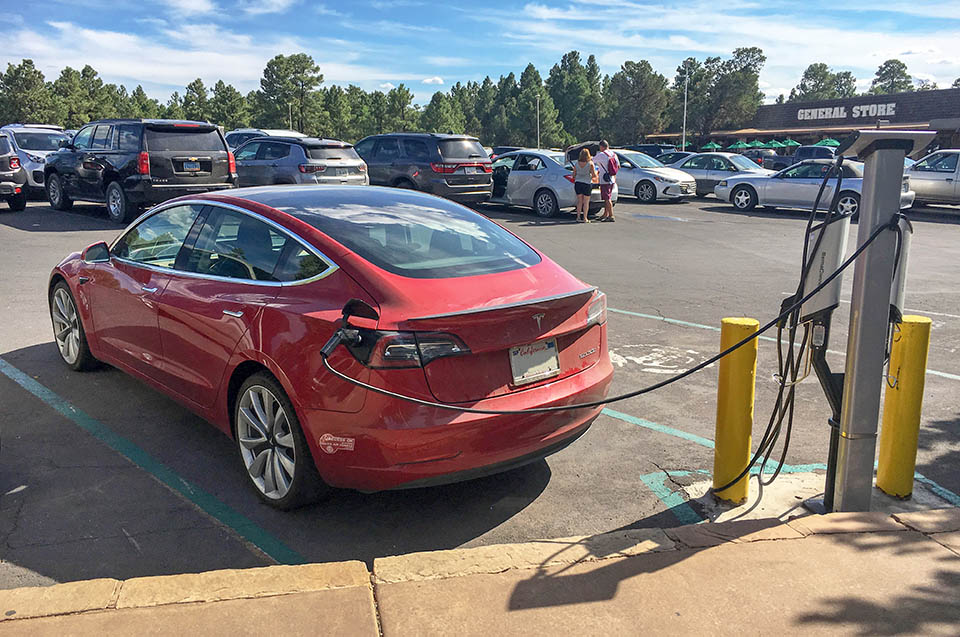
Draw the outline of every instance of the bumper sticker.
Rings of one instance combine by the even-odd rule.
[[[321,448],[325,453],[332,454],[336,453],[338,450],[353,451],[355,444],[355,439],[353,438],[335,436],[329,433],[325,433],[320,437],[319,442]]]

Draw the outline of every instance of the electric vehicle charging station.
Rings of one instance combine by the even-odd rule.
[[[832,410],[830,440],[823,502],[809,501],[807,507],[817,512],[844,511],[869,511],[871,501],[880,401],[891,325],[901,321],[911,229],[909,222],[900,213],[900,198],[905,156],[928,145],[936,134],[932,132],[915,131],[862,130],[851,135],[837,149],[837,156],[854,155],[865,164],[859,216],[858,245],[863,245],[881,227],[896,228],[897,232],[881,233],[855,263],[845,370],[843,374],[831,372],[825,357],[829,342],[831,316],[839,301],[842,277],[837,277],[801,307],[801,320],[812,322],[812,364]],[[836,269],[846,251],[850,220],[849,216],[832,217],[809,231],[806,239],[811,266],[805,276],[803,290],[812,290]]]

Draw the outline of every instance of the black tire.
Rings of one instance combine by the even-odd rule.
[[[415,183],[408,179],[399,179],[394,183],[394,187],[403,189],[407,189],[416,190],[417,188]]]
[[[838,200],[838,212],[852,214],[851,220],[855,221],[859,220],[860,196],[858,193],[851,191],[841,191]]]
[[[52,173],[46,176],[45,183],[45,190],[48,201],[50,205],[54,210],[63,211],[67,211],[71,209],[73,205],[73,201],[68,197],[64,191],[62,178],[56,173]]]
[[[89,348],[81,318],[75,300],[69,287],[66,282],[61,280],[52,288],[48,300],[56,344],[62,361],[70,368],[75,371],[84,371],[95,368],[98,364],[97,360],[92,354]],[[66,324],[75,331],[68,334],[63,334]],[[65,345],[67,340],[70,340],[70,346]],[[73,307],[68,307],[66,300]]]
[[[261,500],[273,507],[282,510],[290,510],[314,502],[330,490],[323,481],[317,470],[294,408],[279,382],[267,372],[258,372],[247,378],[238,391],[232,410],[234,418],[234,436],[241,465],[250,485]],[[251,388],[258,392],[263,389],[267,390],[282,408],[288,426],[280,432],[269,432],[270,438],[252,448],[247,446],[256,443],[252,438],[242,438],[241,433],[245,425],[241,423],[241,407],[244,403],[244,398]],[[261,449],[260,453],[268,453],[264,463],[270,462],[270,452],[275,454],[285,453],[284,457],[290,461],[289,455],[284,452],[289,449],[280,443],[280,438],[292,436],[294,456],[293,460],[293,475],[285,494],[279,497],[268,495],[265,490],[267,484],[264,472],[264,487],[258,484],[252,474],[245,451],[255,458],[259,456],[256,449]],[[278,462],[275,466],[284,466]]]
[[[657,199],[657,188],[653,183],[645,179],[644,181],[638,182],[635,188],[635,197],[642,203],[654,203]]]
[[[27,201],[27,197],[26,193],[22,191],[20,194],[13,195],[7,199],[7,203],[11,211],[23,211],[26,207]]]
[[[558,203],[556,198],[550,190],[543,188],[535,193],[533,201],[533,209],[536,214],[543,218],[550,218],[555,216],[559,211]]]
[[[753,189],[747,186],[738,186],[731,192],[730,201],[737,210],[744,211],[749,211],[755,208],[757,204],[757,194]]]
[[[108,217],[113,222],[119,224],[127,224],[137,216],[138,208],[132,204],[118,181],[112,181],[107,186],[105,193],[105,197]]]
[[[763,209],[769,212],[775,212],[779,209],[775,206],[766,205],[762,207],[765,208]]]

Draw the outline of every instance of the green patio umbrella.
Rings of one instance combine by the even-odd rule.
[[[754,141],[747,143],[747,146],[751,148],[763,148],[767,147],[767,143],[764,142],[759,140],[754,140]]]
[[[742,141],[738,141],[730,145],[726,148],[729,150],[738,150],[747,148],[751,147],[748,144]]]
[[[766,145],[767,148],[774,148],[772,149],[784,148],[785,146],[784,144],[776,140],[770,140]]]
[[[688,141],[684,144],[677,144],[677,147],[682,147],[684,148],[694,146],[694,144],[690,141]]]
[[[814,144],[815,146],[838,147],[840,144],[840,142],[832,138],[826,138]]]
[[[801,146],[801,144],[790,138],[786,138],[782,143],[784,147],[790,147]]]
[[[723,147],[715,142],[712,141],[708,143],[701,147],[702,150],[715,150],[720,149]]]

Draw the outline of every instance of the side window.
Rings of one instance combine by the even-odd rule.
[[[725,171],[729,171],[736,170],[731,163],[724,159],[720,157],[711,157],[708,166],[709,170]]]
[[[256,142],[245,145],[237,151],[235,158],[237,161],[244,160],[252,160],[256,158],[259,149],[261,145],[259,142]]]
[[[801,166],[794,166],[782,172],[782,178],[792,179],[799,178]]]
[[[690,159],[681,165],[684,168],[705,170],[713,158],[709,156],[698,156]]]
[[[111,131],[111,126],[107,125],[98,125],[95,130],[90,148],[97,150],[110,150],[112,147]]]
[[[532,171],[537,170],[537,162],[539,162],[538,158],[528,155],[521,155],[515,165],[513,170],[520,171]]]
[[[359,155],[363,156],[369,156],[373,149],[376,139],[365,139],[355,145],[354,148]]]
[[[128,231],[112,248],[111,254],[117,257],[158,267],[173,268],[177,256],[200,211],[200,207],[187,205],[169,208],[150,216]]]
[[[400,156],[398,140],[393,138],[385,138],[380,140],[376,152],[376,159],[379,161],[392,161]]]
[[[121,151],[134,152],[139,151],[140,145],[140,136],[138,127],[127,125],[114,126],[114,142],[113,147]]]
[[[937,153],[919,162],[914,166],[913,170],[928,172],[933,172],[952,173],[956,171],[959,155],[955,153]]]
[[[517,159],[516,155],[509,156],[498,159],[493,163],[492,168],[495,170],[501,168],[508,170],[512,169]]]
[[[405,154],[407,157],[416,161],[428,161],[430,156],[426,144],[423,140],[407,139],[403,139],[403,147]]]
[[[290,145],[283,143],[277,143],[266,143],[261,145],[261,150],[258,156],[259,159],[268,160],[272,160],[281,159],[288,156],[290,152]]]
[[[74,139],[74,146],[78,149],[89,149],[95,127],[96,126],[89,126],[80,130],[76,135]]]
[[[276,271],[274,275],[277,280],[284,282],[307,280],[314,277],[328,270],[330,266],[319,257],[301,245],[291,240],[292,246]]]
[[[195,243],[185,262],[184,269],[191,272],[238,279],[262,281],[278,281],[274,272],[288,238],[266,223],[246,214],[214,206],[207,217]]]
[[[960,154],[954,153],[949,153],[937,164],[937,171],[940,172],[952,173],[956,171],[958,163],[958,159],[960,159]]]

